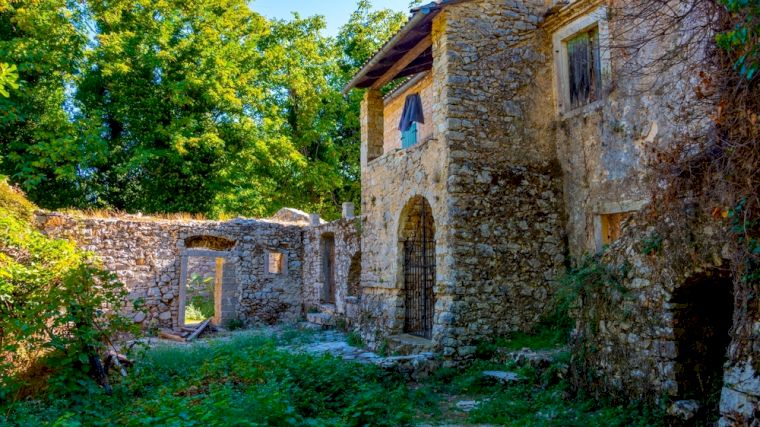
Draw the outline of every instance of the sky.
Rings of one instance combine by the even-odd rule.
[[[337,34],[341,26],[345,24],[356,7],[357,0],[255,0],[249,3],[254,11],[270,18],[288,19],[292,16],[291,12],[295,11],[304,16],[321,15],[325,16],[327,24],[326,35],[332,36]],[[373,5],[377,8],[388,8],[400,11],[408,11],[410,0],[373,0]]]

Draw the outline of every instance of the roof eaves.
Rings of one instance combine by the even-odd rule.
[[[350,82],[344,87],[343,92],[345,95],[360,82],[373,67],[377,65],[388,52],[401,40],[410,32],[426,17],[432,13],[436,13],[446,6],[469,0],[437,0],[422,6],[419,6],[412,9],[410,18],[405,25],[368,60],[362,67],[360,71],[356,73]]]

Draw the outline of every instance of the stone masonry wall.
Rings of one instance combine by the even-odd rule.
[[[594,385],[607,395],[617,393],[644,399],[654,399],[665,393],[674,399],[693,398],[694,384],[684,383],[683,376],[691,374],[695,368],[681,365],[683,358],[705,359],[698,351],[709,351],[725,358],[726,365],[718,367],[718,375],[724,380],[720,398],[721,426],[748,425],[760,415],[760,361],[760,308],[755,297],[733,281],[727,249],[714,244],[725,231],[723,221],[712,218],[709,214],[687,206],[690,218],[668,219],[667,224],[679,224],[691,231],[686,239],[661,224],[651,225],[645,217],[637,215],[626,221],[621,239],[613,243],[601,258],[600,264],[617,272],[618,287],[606,286],[599,291],[585,297],[578,308],[576,345],[585,351],[576,351],[577,360],[603,381]],[[727,307],[734,306],[729,322],[717,333],[727,338],[727,347],[687,347],[696,337],[682,336],[688,333],[679,322],[679,310],[687,309],[698,310],[697,321],[718,313],[722,294],[731,295]],[[698,278],[706,278],[710,296],[704,301],[689,301],[690,284]],[[704,336],[702,331],[692,332]],[[710,326],[717,326],[712,320]]]
[[[53,213],[39,213],[37,219],[39,227],[53,237],[74,239],[85,249],[97,253],[106,268],[116,273],[129,292],[126,314],[145,326],[178,327],[180,320],[180,281],[183,256],[200,252],[208,256],[225,258],[223,309],[226,319],[239,318],[247,321],[270,323],[295,321],[302,316],[302,277],[303,259],[302,228],[294,225],[268,221],[240,219],[226,222],[198,221],[183,222],[177,221],[151,220],[136,217],[107,219],[95,218],[79,218]],[[234,242],[232,249],[221,251],[209,251],[203,248],[185,248],[185,240],[198,236],[213,236]],[[281,252],[286,255],[283,274],[269,274],[266,264],[269,251]],[[140,305],[135,311],[131,305],[138,301]]]
[[[451,311],[437,318],[444,355],[460,359],[472,357],[476,341],[518,330],[530,330],[544,312],[555,287],[555,278],[564,270],[565,250],[561,175],[555,161],[554,147],[546,114],[551,108],[551,97],[546,94],[546,69],[550,61],[549,52],[536,30],[544,11],[542,2],[479,0],[453,5],[445,9],[440,19],[445,20],[446,57],[445,61],[447,126],[444,137],[447,144],[450,172],[447,182],[449,227],[445,230],[451,243],[449,267],[453,274],[445,293],[451,295]]]
[[[304,264],[304,302],[307,311],[321,308],[324,301],[325,276],[323,270],[323,248],[322,241],[325,236],[331,236],[335,243],[334,265],[335,301],[335,313],[349,320],[356,318],[360,295],[357,291],[355,286],[350,290],[350,278],[358,282],[358,278],[351,278],[349,273],[352,267],[357,268],[355,264],[361,265],[361,254],[359,230],[361,222],[359,218],[341,220],[319,226],[307,228],[304,233],[304,251],[307,255]]]
[[[652,38],[646,22],[640,22],[635,26],[614,18],[631,12],[624,10],[611,10],[603,0],[579,0],[547,18],[541,29],[545,38],[544,45],[554,48],[550,57],[555,59],[565,54],[562,40],[595,25],[599,28],[602,88],[599,99],[587,105],[573,109],[563,106],[566,101],[559,91],[561,80],[569,77],[559,69],[559,64],[548,64],[545,73],[553,77],[546,86],[555,89],[546,93],[555,105],[545,112],[555,132],[550,139],[555,140],[564,178],[564,192],[568,215],[567,230],[571,254],[575,257],[600,249],[599,215],[639,210],[649,197],[646,180],[648,158],[653,147],[670,145],[673,139],[690,135],[703,137],[709,133],[704,119],[709,115],[695,97],[704,50],[696,49],[675,66],[663,66],[663,62],[649,63],[646,57],[654,58],[677,46],[678,37]],[[653,39],[642,50],[628,50],[618,47],[627,44],[635,45],[637,38]],[[618,2],[614,7],[624,7],[625,2]],[[698,68],[689,69],[690,63]]]

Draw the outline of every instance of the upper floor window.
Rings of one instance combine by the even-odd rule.
[[[399,129],[401,133],[402,148],[405,149],[411,147],[419,142],[418,133],[418,124],[424,124],[424,116],[422,102],[420,95],[416,93],[407,96],[399,125]]]
[[[567,74],[571,108],[580,107],[600,99],[601,79],[601,71],[598,27],[579,34],[568,40],[566,44],[568,63],[568,70]]]
[[[560,28],[552,34],[555,60],[555,80],[557,92],[557,108],[560,113],[565,113],[603,99],[603,88],[608,87],[611,76],[611,67],[609,43],[610,39],[606,7],[602,6]]]

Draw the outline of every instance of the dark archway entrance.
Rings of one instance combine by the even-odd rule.
[[[326,233],[321,236],[321,257],[323,286],[322,293],[322,302],[328,304],[335,304],[336,300],[335,271],[335,235]]]
[[[729,275],[716,271],[701,274],[689,280],[673,294],[671,301],[675,337],[677,346],[676,373],[679,397],[683,399],[696,399],[706,406],[707,411],[717,410],[723,381],[724,365],[727,355],[727,349],[730,342],[730,331],[733,319],[733,283]]]
[[[432,338],[432,334],[434,307],[434,289],[436,272],[435,251],[435,227],[430,204],[422,197],[415,197],[405,207],[401,222],[399,235],[403,256],[402,261],[404,284],[405,315],[404,332],[429,339]]]

